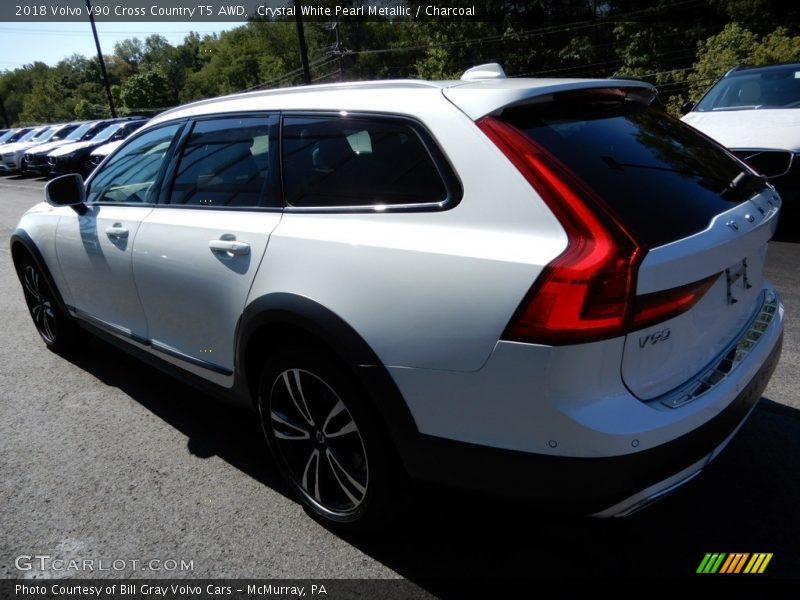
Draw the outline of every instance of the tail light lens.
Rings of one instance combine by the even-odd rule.
[[[636,297],[634,303],[634,309],[631,329],[639,329],[665,320],[687,311],[699,301],[718,279],[720,275],[719,273],[700,281],[683,286]]]
[[[707,290],[716,278],[664,292],[636,297],[636,275],[646,250],[616,217],[603,200],[542,146],[514,126],[493,117],[486,117],[477,122],[480,128],[516,167],[547,204],[566,231],[568,239],[567,249],[544,269],[504,332],[503,339],[555,345],[590,341],[623,335],[628,331],[664,320],[691,308]]]

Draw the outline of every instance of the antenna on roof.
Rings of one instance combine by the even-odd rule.
[[[490,79],[505,79],[506,75],[501,65],[497,63],[487,63],[470,68],[463,73],[460,79],[467,81]]]

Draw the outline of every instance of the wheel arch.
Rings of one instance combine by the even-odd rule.
[[[402,458],[404,447],[419,433],[412,415],[389,373],[366,341],[342,318],[317,302],[304,296],[287,293],[274,293],[257,298],[248,304],[241,317],[237,329],[236,364],[241,383],[246,389],[254,408],[257,403],[258,376],[262,364],[270,350],[285,342],[301,339],[306,343],[317,344],[337,358],[363,389]]]
[[[19,262],[24,252],[29,255],[45,278],[46,282],[50,289],[60,310],[68,317],[70,314],[59,289],[56,285],[48,266],[36,244],[27,232],[22,229],[16,229],[10,239],[10,248],[12,259],[15,269],[19,276]]]

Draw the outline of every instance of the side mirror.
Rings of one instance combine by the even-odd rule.
[[[85,209],[86,195],[86,191],[83,179],[80,174],[74,173],[58,177],[48,182],[45,188],[45,198],[48,203],[54,206],[72,206],[80,215]]]
[[[687,101],[680,106],[681,114],[684,115],[688,113],[694,108],[695,104],[695,103],[691,101]]]

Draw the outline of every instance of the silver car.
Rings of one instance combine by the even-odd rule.
[[[13,258],[35,326],[46,344],[60,353],[81,344],[88,331],[223,399],[249,407],[258,414],[273,456],[297,497],[315,518],[342,528],[372,528],[394,514],[407,477],[518,495],[597,516],[627,515],[697,475],[726,445],[756,404],[780,356],[785,308],[762,272],[782,201],[766,181],[722,148],[654,106],[655,90],[641,81],[507,79],[498,65],[482,65],[453,82],[382,81],[255,92],[194,103],[157,116],[112,153],[85,183],[73,174],[50,181],[44,202],[25,214],[11,240]]]
[[[682,120],[718,141],[760,173],[768,177],[769,182],[778,190],[784,203],[784,214],[787,208],[800,209],[800,91],[800,63],[748,67],[737,67],[732,69],[711,86],[697,104],[688,103],[683,107],[687,112]]]

